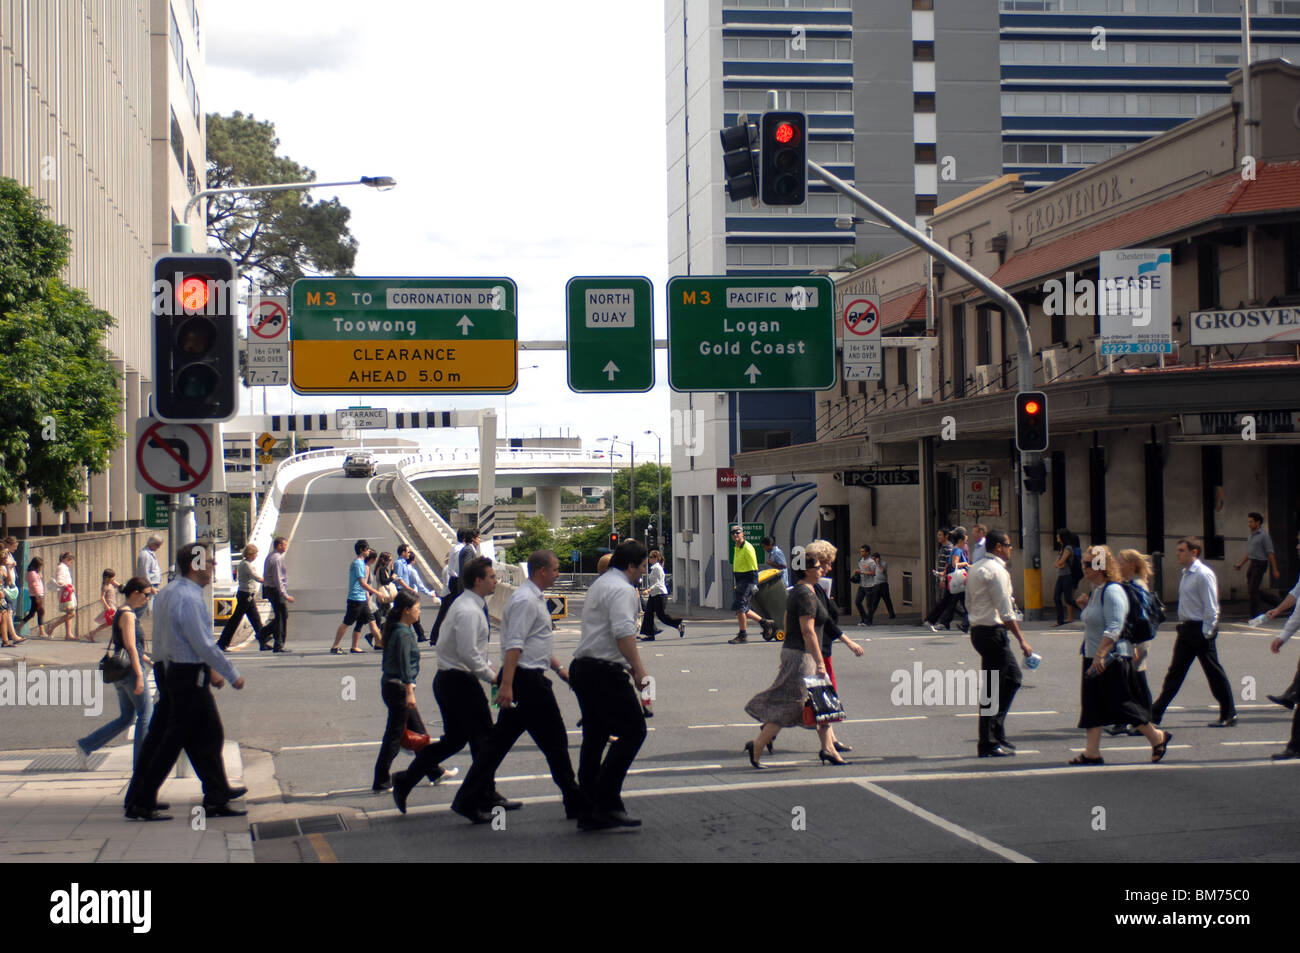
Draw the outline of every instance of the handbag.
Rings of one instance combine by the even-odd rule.
[[[401,741],[402,748],[417,753],[432,742],[431,737],[427,734],[415,732],[409,729],[404,729]]]
[[[16,587],[5,587],[3,591],[5,597],[11,605],[16,607],[18,605],[19,593],[19,589]]]
[[[70,584],[60,587],[59,598],[60,604],[65,604],[71,602],[75,599],[75,586]]]
[[[947,580],[949,593],[959,594],[965,591],[968,572],[966,566],[955,570],[948,574]]]
[[[858,571],[854,571],[850,578],[851,583],[855,584],[859,584],[861,580],[861,573]]]
[[[106,684],[114,683],[123,679],[133,672],[129,652],[115,639],[110,639],[108,650],[100,660],[99,667],[101,673]]]
[[[806,728],[845,720],[846,715],[843,706],[828,677],[804,677],[804,683],[808,692],[804,707],[803,723]]]

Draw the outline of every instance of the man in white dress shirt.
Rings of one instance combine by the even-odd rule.
[[[650,683],[637,649],[639,599],[635,585],[646,569],[647,547],[634,540],[627,540],[614,549],[609,568],[589,588],[582,611],[582,636],[570,668],[571,681],[582,711],[583,736],[578,775],[579,784],[593,805],[592,814],[579,818],[578,828],[585,831],[621,826],[638,827],[642,821],[628,816],[621,798],[622,783],[646,736],[645,714],[637,691]]]
[[[1186,537],[1178,541],[1176,557],[1183,569],[1180,581],[1177,611],[1179,620],[1172,659],[1159,696],[1153,705],[1152,722],[1158,724],[1181,686],[1193,660],[1199,659],[1212,693],[1220,707],[1219,721],[1209,723],[1209,727],[1234,727],[1238,721],[1230,682],[1217,654],[1217,637],[1220,614],[1216,574],[1199,559],[1203,549],[1200,538]]]
[[[520,736],[527,731],[547,760],[551,775],[563,795],[566,817],[572,821],[590,812],[590,806],[578,786],[569,754],[566,728],[546,672],[550,668],[567,684],[569,674],[554,655],[554,631],[544,592],[559,577],[559,559],[550,550],[538,550],[527,560],[529,579],[514,592],[503,611],[501,637],[504,658],[498,695],[499,713],[496,725],[481,747],[451,807],[460,813],[471,812],[494,787],[495,772]]]

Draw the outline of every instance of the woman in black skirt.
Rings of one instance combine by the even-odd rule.
[[[1087,729],[1085,751],[1070,761],[1070,765],[1101,765],[1100,738],[1103,727],[1117,723],[1133,724],[1152,746],[1152,762],[1161,761],[1173,734],[1150,725],[1151,711],[1144,699],[1133,658],[1133,645],[1126,637],[1125,625],[1129,608],[1128,596],[1121,582],[1120,565],[1107,546],[1092,546],[1083,554],[1082,565],[1085,578],[1092,584],[1093,590],[1081,617],[1085,630],[1083,652],[1080,728]]]

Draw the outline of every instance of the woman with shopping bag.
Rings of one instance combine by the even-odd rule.
[[[805,554],[805,569],[792,571],[798,581],[791,593],[787,605],[785,628],[787,635],[782,647],[777,678],[770,687],[754,696],[745,707],[745,712],[763,724],[758,737],[744,746],[753,768],[762,768],[757,755],[773,741],[782,728],[803,725],[805,705],[810,699],[810,688],[819,701],[828,701],[828,693],[833,694],[821,648],[822,633],[829,618],[826,608],[816,595],[814,588],[826,569],[814,555]],[[848,764],[832,749],[829,735],[832,716],[827,710],[820,719],[814,710],[814,719],[820,743],[819,757],[823,764],[834,765]]]

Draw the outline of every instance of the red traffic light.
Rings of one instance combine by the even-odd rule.
[[[209,300],[209,278],[205,276],[191,275],[183,279],[176,290],[177,303],[186,311],[200,311],[205,309]]]
[[[784,145],[788,145],[797,143],[799,136],[799,130],[794,124],[787,122],[781,122],[776,127],[773,134],[777,143]]]
[[[1025,403],[1024,408],[1026,413],[1032,416],[1037,415],[1041,409],[1041,405],[1036,400],[1030,400]]]

